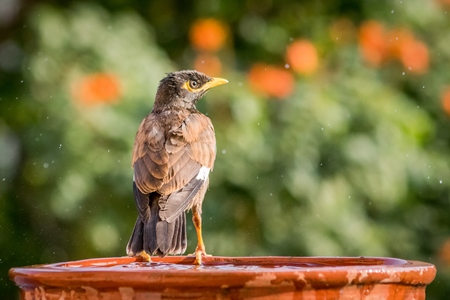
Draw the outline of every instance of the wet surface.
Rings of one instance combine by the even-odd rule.
[[[295,269],[302,270],[306,267],[318,267],[318,265],[306,265],[301,266],[289,265],[236,265],[232,264],[206,265],[199,266],[183,264],[152,263],[131,263],[131,264],[115,266],[121,268],[139,268],[159,270],[221,270],[225,271],[248,270],[263,270],[268,269],[272,270],[277,269],[293,270]]]
[[[97,260],[84,260],[67,263],[50,265],[54,268],[106,268],[110,270],[140,270],[144,271],[151,270],[175,270],[228,271],[302,271],[306,269],[317,269],[334,267],[338,268],[352,266],[400,266],[408,263],[401,259],[361,257],[357,258],[327,257],[316,258],[288,257],[277,257],[276,259],[269,257],[247,257],[244,259],[240,258],[210,257],[204,258],[203,265],[199,266],[193,264],[193,257],[172,256],[163,258],[154,258],[152,262],[141,262],[134,258],[125,257],[114,260],[101,261]]]

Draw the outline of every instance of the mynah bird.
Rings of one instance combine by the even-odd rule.
[[[202,256],[207,255],[203,241],[201,220],[202,204],[208,185],[208,176],[213,167],[216,154],[216,143],[214,129],[210,119],[196,109],[196,103],[209,89],[229,82],[221,78],[213,78],[199,72],[190,70],[170,73],[160,81],[151,113],[143,119],[136,134],[132,158],[132,166],[134,170],[133,187],[135,201],[138,211],[138,216],[126,250],[129,256],[140,256],[151,262],[151,255],[164,256],[170,254],[183,254],[187,248],[186,225],[186,212],[192,209],[192,217],[197,235],[197,246],[195,252],[195,264],[201,264]]]

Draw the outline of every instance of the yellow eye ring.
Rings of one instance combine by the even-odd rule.
[[[183,88],[189,91],[190,92],[195,92],[199,90],[200,83],[199,85],[198,81],[192,80],[188,80],[183,84]]]

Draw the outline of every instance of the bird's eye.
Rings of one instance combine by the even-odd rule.
[[[197,81],[193,80],[189,82],[189,84],[192,89],[196,89],[198,86],[199,85]]]

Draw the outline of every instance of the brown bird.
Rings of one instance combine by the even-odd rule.
[[[213,166],[216,154],[216,143],[214,129],[210,119],[196,109],[196,103],[210,88],[227,83],[225,79],[211,77],[196,71],[181,71],[170,73],[160,81],[152,111],[141,123],[136,135],[131,163],[134,169],[133,188],[138,214],[134,229],[126,249],[129,256],[141,256],[149,262],[153,255],[164,256],[168,254],[181,254],[185,252],[187,244],[186,231],[186,211],[192,209],[194,226],[196,230],[198,241],[195,253],[195,264],[201,264],[202,255],[206,255],[202,236],[201,213],[202,204],[208,184],[208,175]]]

